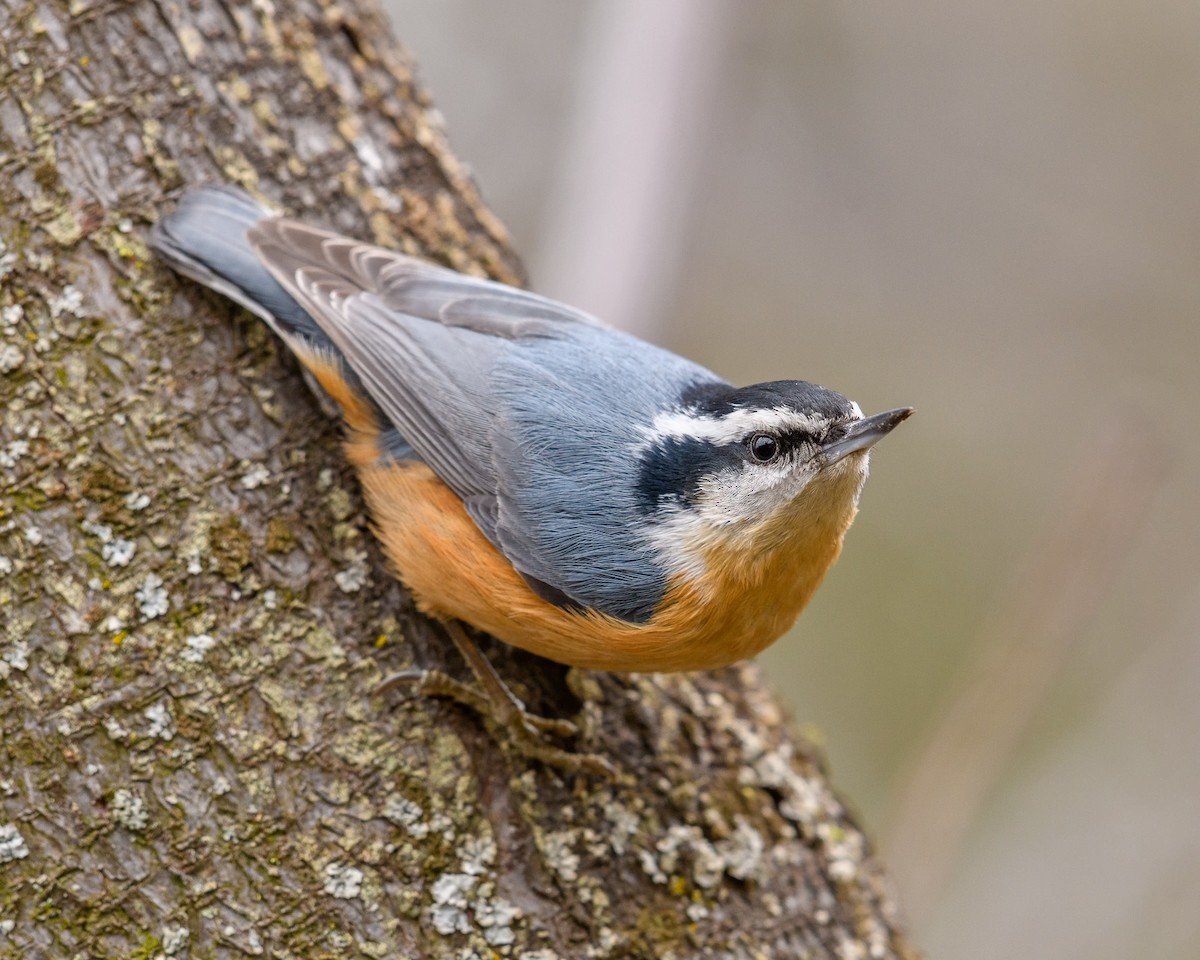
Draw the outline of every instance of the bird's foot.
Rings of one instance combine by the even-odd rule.
[[[375,695],[382,695],[402,687],[410,687],[421,695],[451,699],[483,716],[492,716],[498,713],[489,699],[477,689],[438,670],[419,670],[413,669],[392,674],[381,682],[375,689]],[[516,722],[528,727],[528,734],[535,736],[542,734],[563,737],[572,737],[578,734],[578,727],[569,720],[543,717],[523,709],[516,716]]]
[[[617,777],[617,769],[600,755],[568,751],[546,742],[544,736],[572,737],[578,734],[578,727],[570,721],[544,717],[531,713],[500,677],[493,666],[457,623],[445,623],[447,631],[472,670],[482,689],[477,689],[436,670],[407,670],[388,677],[376,688],[376,693],[385,693],[403,685],[412,685],[418,693],[452,699],[484,717],[493,719],[509,733],[511,741],[521,754],[570,773],[584,773],[611,779]]]

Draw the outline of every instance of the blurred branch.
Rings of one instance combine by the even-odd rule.
[[[1126,564],[1130,546],[1165,472],[1166,460],[1160,447],[1131,422],[1108,418],[1101,433],[1085,444],[1044,541],[1032,549],[981,634],[973,662],[968,665],[947,710],[911,768],[883,834],[909,914],[918,921],[933,910],[972,823],[1116,577]]]
[[[552,187],[544,238],[533,266],[539,291],[575,303],[627,331],[652,339],[661,334],[662,319],[682,245],[685,223],[683,208],[702,142],[698,132],[717,83],[722,47],[734,8],[727,0],[611,0],[590,5],[573,111],[574,122],[561,165],[560,181]]]

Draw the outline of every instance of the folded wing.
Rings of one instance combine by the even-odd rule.
[[[604,327],[586,314],[534,294],[450,271],[432,264],[283,219],[259,221],[247,237],[274,279],[311,315],[343,355],[377,405],[417,453],[460,498],[479,527],[539,594],[555,603],[592,608],[632,621],[648,619],[665,587],[665,575],[640,533],[644,522],[635,499],[629,454],[656,411],[677,397],[680,383],[717,378],[683,359]]]

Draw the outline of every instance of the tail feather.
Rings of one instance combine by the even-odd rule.
[[[211,185],[185,194],[174,212],[160,220],[149,237],[150,246],[176,271],[224,295],[263,319],[299,357],[314,393],[328,407],[339,406],[349,425],[363,438],[370,436],[381,461],[418,460],[417,454],[379,410],[340,351],[301,305],[273,278],[247,236],[257,223],[275,215],[238,188]],[[327,392],[320,386],[322,374],[342,383],[345,388]]]
[[[333,345],[315,322],[269,273],[247,240],[247,233],[257,222],[275,215],[239,189],[226,186],[209,186],[187,193],[173,213],[161,219],[150,234],[149,244],[173,269],[233,300],[262,319],[283,337],[301,336],[317,349],[332,350]]]

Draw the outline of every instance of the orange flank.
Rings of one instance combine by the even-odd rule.
[[[707,553],[701,578],[674,577],[653,618],[642,624],[629,623],[594,611],[565,610],[539,598],[471,520],[459,498],[424,464],[360,464],[360,474],[381,542],[400,579],[410,587],[421,609],[432,616],[458,618],[515,646],[562,663],[610,671],[669,671],[713,669],[755,655],[791,626],[839,554],[843,536],[854,515],[853,497],[839,515],[782,516],[771,520],[788,526],[772,550],[732,548],[726,543]]]
[[[289,338],[288,345],[325,391],[340,407],[348,432],[344,447],[348,458],[355,467],[362,467],[379,459],[380,451],[377,442],[380,430],[374,411],[370,404],[354,391],[343,375],[340,361],[319,352],[308,349],[300,338]]]

